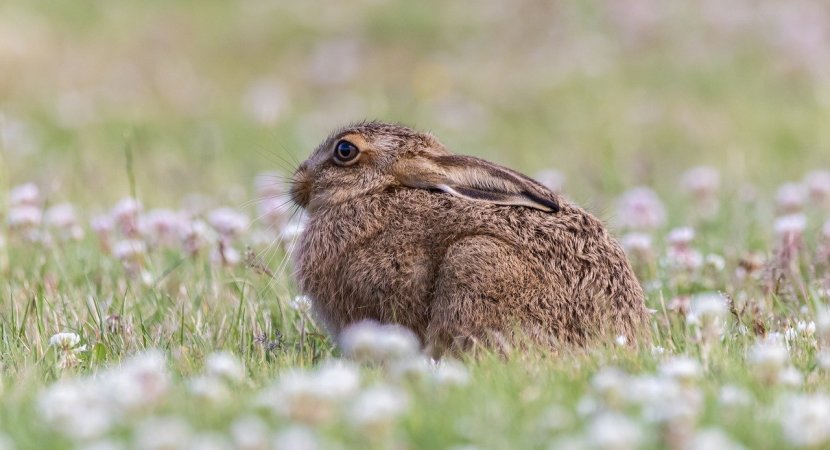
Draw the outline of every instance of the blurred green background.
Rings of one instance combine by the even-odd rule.
[[[531,0],[406,1],[366,0],[345,2],[303,1],[90,1],[4,0],[0,5],[0,142],[5,186],[34,180],[59,200],[71,200],[92,208],[105,207],[129,192],[124,147],[132,147],[138,195],[148,205],[175,205],[190,192],[202,192],[242,204],[250,195],[254,174],[268,169],[287,172],[335,127],[363,118],[399,121],[435,132],[453,151],[484,157],[529,173],[551,166],[566,173],[565,191],[573,198],[601,210],[624,188],[644,183],[662,189],[673,188],[680,173],[692,165],[709,164],[722,170],[726,184],[754,183],[768,190],[815,167],[830,165],[830,3],[823,0],[623,0],[553,1]]]

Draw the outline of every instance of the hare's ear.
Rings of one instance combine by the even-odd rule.
[[[516,172],[474,157],[450,155],[422,156],[400,160],[395,164],[393,172],[396,178],[402,185],[414,188],[438,190],[466,199],[504,205],[523,206],[549,212],[558,212],[560,207],[554,194],[536,182]]]

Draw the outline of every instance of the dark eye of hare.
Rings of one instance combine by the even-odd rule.
[[[335,161],[341,164],[348,164],[352,162],[356,159],[359,154],[359,149],[355,145],[350,142],[345,140],[341,140],[336,144],[334,154]]]

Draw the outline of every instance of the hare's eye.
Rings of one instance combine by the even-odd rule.
[[[345,165],[352,163],[356,159],[359,154],[359,149],[355,145],[350,142],[345,140],[341,140],[336,144],[334,154],[334,158],[337,163]]]

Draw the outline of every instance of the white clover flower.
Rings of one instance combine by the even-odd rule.
[[[748,362],[756,369],[757,374],[766,380],[771,381],[777,381],[781,372],[784,370],[789,363],[789,355],[786,347],[782,344],[780,339],[777,339],[768,337],[766,340],[756,342],[750,349],[747,358]]]
[[[164,417],[152,417],[145,419],[136,426],[133,435],[133,443],[135,449],[142,450],[155,450],[184,449],[189,446],[193,438],[193,434],[189,424],[182,418],[175,416],[168,416]]]
[[[37,227],[41,224],[43,212],[40,207],[29,205],[20,205],[16,206],[10,207],[7,213],[7,221],[10,228],[15,229],[28,229]]]
[[[625,394],[626,389],[630,382],[630,378],[628,374],[615,367],[604,367],[592,377],[591,382],[592,389],[607,403],[613,404],[618,402]]]
[[[639,187],[630,190],[625,193],[618,199],[616,208],[618,224],[623,228],[638,230],[649,230],[657,228],[663,225],[666,219],[666,213],[662,202],[654,191],[645,187]]]
[[[53,206],[46,210],[45,217],[45,222],[48,226],[59,229],[69,229],[77,225],[78,222],[74,207],[68,203],[61,203]]]
[[[635,232],[628,233],[622,236],[620,243],[628,254],[645,255],[651,254],[652,249],[652,238],[650,234]]]
[[[358,391],[360,381],[359,373],[355,367],[340,361],[331,361],[315,371],[307,371],[293,370],[283,374],[273,385],[262,392],[259,397],[259,403],[270,408],[280,415],[305,423],[316,424],[324,422],[332,418],[339,403],[352,396]]]
[[[16,186],[9,191],[8,200],[10,206],[31,205],[36,205],[40,204],[40,192],[38,187],[33,183],[28,183]]]
[[[444,359],[435,364],[432,374],[432,378],[437,384],[442,385],[463,386],[468,384],[470,380],[470,375],[465,365],[456,360],[448,359]]]
[[[237,236],[247,229],[249,225],[249,221],[247,216],[231,208],[225,207],[215,209],[208,214],[208,223],[219,233],[225,236],[232,237]]]
[[[290,302],[290,307],[295,310],[302,313],[306,313],[311,310],[311,300],[309,296],[304,295],[294,296]]]
[[[64,350],[68,350],[73,348],[77,346],[80,342],[80,336],[75,333],[69,332],[62,332],[54,335],[50,337],[49,342],[49,346],[57,347]]]
[[[782,413],[778,416],[783,429],[785,438],[794,446],[813,447],[822,446],[830,441],[830,398],[824,394],[802,394],[788,397],[784,400]]]
[[[269,430],[268,426],[259,416],[250,415],[239,417],[234,421],[230,428],[230,433],[234,446],[240,450],[265,450],[269,448]]]
[[[799,183],[785,183],[779,187],[776,196],[776,201],[779,208],[783,211],[790,213],[800,211],[806,202],[808,192],[804,185]]]
[[[708,197],[714,195],[718,190],[720,186],[720,175],[717,169],[706,166],[697,166],[686,171],[681,178],[681,185],[686,191],[698,197]]]
[[[115,243],[112,248],[112,253],[114,257],[122,261],[133,261],[147,254],[147,246],[145,242],[137,239],[125,239],[127,240],[122,240]]]
[[[774,233],[780,237],[795,236],[797,237],[802,235],[807,225],[807,219],[805,215],[801,214],[791,214],[777,218],[774,223]]]
[[[373,321],[364,321],[351,325],[341,332],[339,341],[344,354],[358,361],[382,363],[413,356],[418,353],[420,346],[417,336],[407,328],[397,325],[382,325]]]
[[[318,435],[311,429],[306,427],[294,425],[280,431],[274,436],[272,448],[275,450],[316,450],[324,448]]]
[[[813,321],[798,321],[796,325],[796,329],[799,334],[806,337],[810,337],[814,335],[816,331],[816,323]]]
[[[367,389],[358,396],[352,404],[346,417],[349,423],[359,429],[368,432],[377,432],[390,428],[398,418],[406,412],[410,403],[406,393],[399,389],[383,385],[379,385]]]
[[[238,383],[245,379],[245,368],[241,361],[235,356],[227,352],[215,352],[208,356],[205,364],[206,374],[210,376],[215,377],[229,381]]]
[[[140,217],[138,226],[143,236],[147,237],[150,242],[169,246],[177,243],[180,237],[189,224],[187,217],[181,212],[168,209],[153,209]]]
[[[696,432],[686,444],[682,448],[685,450],[744,450],[743,446],[736,442],[726,433],[722,430],[714,428],[707,428]]]
[[[753,400],[749,391],[741,387],[733,385],[725,385],[720,388],[718,395],[718,403],[723,407],[731,408],[740,407],[746,407],[751,405]]]
[[[707,254],[705,258],[705,264],[713,269],[718,272],[722,272],[726,266],[726,262],[722,255],[714,254]]]
[[[171,387],[171,379],[167,366],[166,356],[158,350],[148,350],[128,358],[120,365],[103,373],[98,380],[102,387],[108,390],[111,400],[120,409],[124,411],[131,411],[159,403],[166,397]]]
[[[625,346],[628,344],[628,340],[627,336],[622,335],[618,335],[615,339],[615,344],[619,346]]]
[[[417,381],[426,379],[437,370],[428,359],[422,356],[413,356],[413,357],[396,360],[392,362],[389,368],[389,372],[394,380],[402,380]]]
[[[47,425],[73,439],[91,439],[99,437],[106,433],[115,425],[116,419],[111,410],[105,392],[93,384],[84,380],[62,380],[48,387],[38,396],[37,405],[40,416]]]
[[[220,379],[209,376],[197,376],[187,382],[188,391],[196,397],[215,403],[222,403],[228,401],[231,397],[231,392],[227,384]]]
[[[587,434],[589,440],[593,447],[600,449],[611,449],[616,450],[635,449],[640,447],[645,440],[645,434],[641,425],[624,415],[618,413],[608,412],[599,415],[589,424]]]
[[[229,440],[222,434],[218,432],[208,432],[204,433],[200,433],[192,436],[187,445],[186,450],[235,450],[235,448]]]
[[[720,293],[702,293],[694,296],[690,302],[689,308],[689,312],[686,317],[687,323],[700,326],[701,334],[704,339],[710,342],[722,334],[725,324],[728,311],[728,304],[726,299]]]
[[[698,361],[687,356],[676,356],[668,359],[660,364],[660,373],[665,376],[675,379],[682,383],[692,383],[698,380],[702,377],[702,369]]]
[[[778,382],[783,385],[787,386],[796,387],[800,387],[803,382],[803,375],[799,370],[792,366],[788,366],[782,370],[778,374]]]
[[[691,244],[695,237],[695,232],[693,228],[689,227],[683,227],[677,228],[671,230],[667,237],[668,244],[675,247],[686,247]]]
[[[806,186],[810,196],[815,201],[822,202],[830,198],[830,171],[823,170],[811,171],[805,176],[804,183]]]

